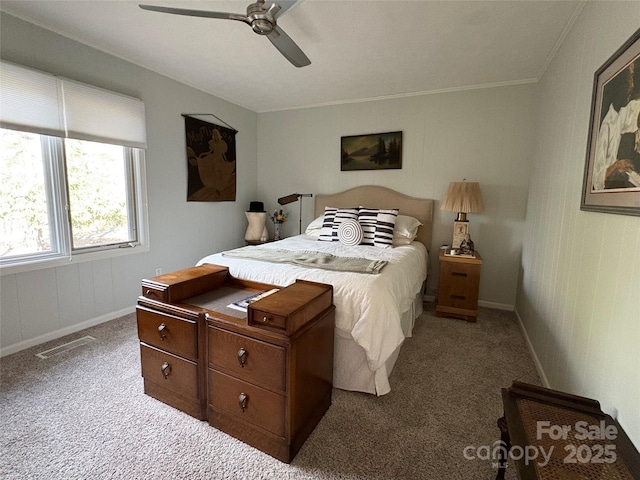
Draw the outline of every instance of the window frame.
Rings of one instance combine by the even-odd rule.
[[[68,183],[64,150],[64,138],[40,134],[42,150],[42,159],[45,179],[45,191],[48,209],[51,251],[4,258],[0,258],[0,274],[5,275],[75,263],[90,261],[149,251],[145,151],[141,149],[122,145],[126,162],[127,194],[130,205],[128,212],[136,239],[132,241],[89,247],[73,248],[72,228],[69,206]]]

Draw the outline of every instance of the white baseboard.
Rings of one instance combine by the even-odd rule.
[[[494,309],[510,311],[514,311],[515,308],[514,305],[499,303],[479,300],[478,302],[478,306],[490,308]]]
[[[135,312],[135,306],[132,306],[113,312],[67,327],[41,335],[37,337],[16,343],[0,349],[0,357],[6,356],[37,345],[53,340],[114,319],[130,314]]]
[[[517,309],[514,309],[521,330],[526,342],[529,351],[532,357],[537,371],[542,381],[544,387],[551,388],[541,363],[534,349]]]

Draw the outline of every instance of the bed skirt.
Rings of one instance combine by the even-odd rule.
[[[369,367],[364,349],[351,339],[336,335],[334,351],[334,374],[333,383],[334,387],[345,390],[369,393],[380,396],[390,392],[389,377],[398,358],[402,344],[397,348],[381,368],[373,372]],[[423,311],[423,299],[422,292],[419,292],[410,308],[402,314],[401,323],[405,338],[411,337],[415,320]],[[339,368],[343,365],[349,368]]]

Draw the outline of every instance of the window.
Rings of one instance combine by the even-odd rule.
[[[2,266],[34,265],[47,260],[79,258],[81,254],[125,253],[121,249],[147,245],[146,230],[146,198],[144,172],[144,147],[146,140],[143,103],[135,99],[2,62],[0,72],[2,79],[0,118],[3,122],[0,131],[0,259]],[[95,258],[89,254],[83,258]]]
[[[19,256],[23,257],[38,254],[45,254],[58,250],[56,239],[51,237],[50,200],[50,188],[47,181],[49,168],[43,161],[43,144],[40,135],[1,129],[0,134],[0,169],[2,181],[0,183],[0,257],[5,258]]]
[[[72,236],[72,248],[76,250],[102,246],[137,242],[136,214],[134,208],[133,166],[131,149],[119,146],[69,139],[65,139],[66,176],[68,185],[69,206]]]

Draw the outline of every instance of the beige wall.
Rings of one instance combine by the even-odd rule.
[[[636,2],[588,2],[538,86],[538,97],[541,105],[536,138],[524,241],[517,309],[540,367],[551,387],[598,399],[606,412],[618,412],[620,423],[635,443],[640,445],[640,217],[634,217],[581,211],[580,206],[594,72],[627,40],[640,24],[640,4]]]
[[[484,261],[481,278],[480,297],[483,304],[503,308],[514,308],[529,176],[532,140],[530,130],[534,117],[534,85],[528,84],[340,105],[258,114],[258,194],[270,208],[276,208],[276,198],[291,193],[331,193],[366,184],[382,185],[415,196],[436,199],[436,207],[431,249],[433,273],[428,285],[432,294],[437,287],[438,270],[437,253],[439,245],[451,243],[455,213],[439,211],[441,201],[449,182],[467,180],[480,182],[486,210],[483,214],[470,214],[470,234]],[[340,172],[340,136],[399,130],[403,131],[403,164],[401,170]],[[298,203],[288,207],[293,221],[286,225],[288,235],[298,233]],[[304,199],[303,228],[313,219],[312,199]]]

